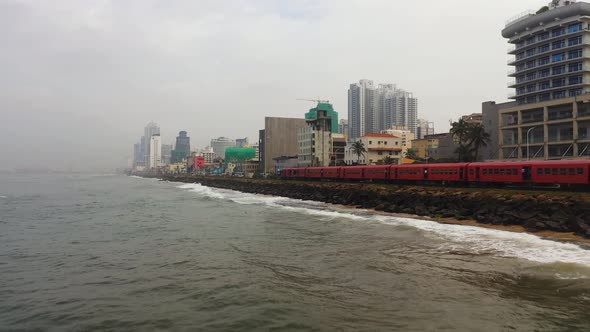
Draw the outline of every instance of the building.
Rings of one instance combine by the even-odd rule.
[[[349,134],[349,127],[348,120],[346,119],[341,119],[339,122],[339,128],[338,133],[343,134],[346,136],[350,135]]]
[[[443,133],[441,134],[427,135],[422,139],[412,140],[412,148],[416,153],[417,157],[424,160],[430,160],[453,161],[457,159],[456,151],[459,145],[450,133]]]
[[[482,124],[486,132],[490,134],[490,141],[484,148],[483,146],[480,154],[483,160],[495,160],[499,159],[499,138],[498,134],[499,122],[499,114],[500,110],[517,106],[516,102],[499,103],[499,104],[492,101],[482,103]]]
[[[272,159],[274,163],[273,168],[273,172],[277,173],[286,168],[294,168],[298,167],[298,156],[279,156],[281,157],[276,157]]]
[[[239,148],[243,148],[250,147],[249,141],[247,137],[246,138],[240,139],[236,139],[236,143],[235,146]]]
[[[293,156],[297,157],[299,150],[297,137],[298,137],[298,129],[307,127],[307,123],[305,119],[291,118],[265,117],[265,129],[260,132],[261,136],[259,144],[260,148],[261,162],[261,169],[266,173],[275,171],[275,158],[286,156]]]
[[[160,135],[160,128],[156,123],[152,122],[149,122],[144,129],[144,147],[145,145],[144,157],[146,165],[150,166],[150,159],[152,155],[151,146],[151,142],[152,136],[156,135]]]
[[[346,135],[341,133],[339,134],[332,134],[332,154],[331,161],[330,165],[336,166],[345,165],[345,154],[347,143]]]
[[[360,80],[359,83],[351,84],[348,91],[348,104],[349,138],[353,140],[368,133],[380,132],[393,126],[406,126],[416,136],[418,108],[418,102],[412,93],[399,89],[394,84],[380,84],[376,87],[372,80]]]
[[[228,138],[224,137],[220,137],[211,140],[211,148],[212,148],[216,158],[224,158],[225,156],[225,149],[229,147],[233,147],[237,146],[235,140]]]
[[[411,131],[406,128],[408,127],[400,126],[395,126],[391,128],[386,130],[381,131],[381,133],[389,134],[397,137],[401,138],[401,146],[404,153],[408,150],[412,148],[412,142],[415,138],[415,135]]]
[[[430,135],[434,135],[435,131],[434,127],[434,123],[423,119],[418,119],[417,122],[416,139],[423,139],[425,136]]]
[[[359,156],[353,152],[352,146],[353,142],[349,142],[345,151],[345,160],[346,164],[350,165],[354,164],[373,165],[384,163],[389,156],[393,164],[400,164],[402,156],[401,139],[389,134],[379,134],[373,133],[365,135],[357,140],[362,142],[367,152],[359,158]]]
[[[499,110],[498,129],[499,159],[555,159],[585,157],[590,156],[590,79],[590,3],[560,0],[552,2],[548,7],[535,13],[531,12],[509,21],[502,33],[511,46],[509,54],[515,56],[508,63],[514,67],[508,74],[513,80],[508,86],[516,90],[510,97],[517,105]]]
[[[161,147],[161,153],[162,163],[161,161],[162,166],[165,165],[167,165],[171,163],[172,152],[173,146],[170,144],[162,144]]]
[[[149,168],[157,168],[161,166],[162,166],[162,158],[161,154],[162,150],[161,138],[159,134],[153,134],[155,135],[151,136],[149,147],[150,154],[149,157]]]
[[[461,116],[463,117],[460,118],[467,123],[475,125],[481,125],[483,122],[483,114],[481,113],[471,113],[473,114]]]
[[[311,109],[305,116],[308,125],[298,130],[297,142],[299,147],[298,152],[298,166],[303,167],[317,166],[325,167],[331,165],[333,154],[333,146],[332,135],[338,133],[338,113],[334,111],[332,105],[327,103],[318,103],[317,107]]]
[[[206,149],[200,150],[202,151],[198,154],[204,158],[205,164],[210,165],[214,163],[214,159],[216,158],[215,153],[214,153],[212,148],[208,147],[204,148]]]
[[[176,142],[175,147],[172,153],[171,161],[174,163],[180,162],[186,158],[191,155],[190,142],[190,138],[188,136],[186,131],[180,131],[178,136],[176,138]]]

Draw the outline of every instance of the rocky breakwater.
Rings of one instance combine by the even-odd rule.
[[[235,190],[243,192],[325,202],[393,213],[399,213],[430,217],[436,219],[451,218],[459,220],[473,220],[483,224],[511,226],[523,226],[528,232],[549,231],[574,233],[590,239],[590,194],[579,193],[546,192],[494,189],[423,187],[360,183],[305,182],[276,180],[215,177],[167,176],[163,180],[196,183],[211,187]]]

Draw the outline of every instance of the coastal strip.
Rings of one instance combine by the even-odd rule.
[[[459,188],[403,186],[375,183],[349,183],[294,181],[267,179],[255,179],[228,177],[201,177],[181,175],[159,177],[164,181],[195,183],[210,187],[234,190],[249,193],[277,196],[335,204],[399,214],[413,215],[431,218],[436,221],[447,222],[452,219],[458,223],[479,224],[483,226],[496,226],[511,227],[516,230],[521,229],[528,232],[556,232],[565,234],[570,233],[590,239],[590,195],[586,193],[547,192],[489,188]]]

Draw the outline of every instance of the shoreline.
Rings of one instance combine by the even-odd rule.
[[[544,238],[590,245],[590,195],[583,193],[508,191],[504,189],[490,189],[402,186],[374,183],[313,182],[221,177],[198,177],[197,176],[162,176],[160,180],[183,183],[197,183],[209,187],[234,190],[240,192],[305,200],[340,206],[351,209],[360,208],[373,211],[380,214],[426,220],[446,224],[470,226],[535,235]]]

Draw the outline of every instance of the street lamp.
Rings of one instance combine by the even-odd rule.
[[[530,156],[529,151],[530,153],[530,147],[529,145],[530,141],[529,136],[530,132],[536,128],[537,127],[531,127],[527,132],[527,161],[530,160]]]

